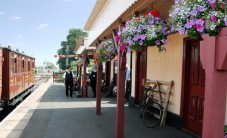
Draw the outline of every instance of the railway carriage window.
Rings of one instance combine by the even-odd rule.
[[[26,61],[24,61],[24,72],[26,72]]]
[[[11,54],[10,63],[10,70],[11,74],[14,74],[15,72],[15,65],[14,54]]]
[[[25,66],[25,70],[27,73],[28,69],[28,62],[26,58]]]
[[[14,73],[15,73],[19,72],[17,70],[18,64],[17,66],[18,62],[17,64],[17,58],[15,58],[14,61]]]
[[[28,61],[28,71],[31,71],[30,61]]]
[[[22,71],[22,60],[20,58],[19,63],[19,70],[18,70],[20,74]]]
[[[18,65],[17,69],[18,67],[17,72],[20,73],[21,60],[21,57],[19,55],[17,62],[18,62],[17,67]]]
[[[23,60],[21,60],[21,72],[23,72]]]
[[[28,61],[26,59],[26,64],[25,69],[26,67],[26,73],[28,70]]]
[[[32,62],[32,68],[34,69],[35,68],[34,65],[34,59]]]
[[[25,61],[22,61],[22,67],[23,73],[25,71],[24,66],[25,68]]]

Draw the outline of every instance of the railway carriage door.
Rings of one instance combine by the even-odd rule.
[[[146,80],[147,64],[147,49],[143,48],[145,49],[143,49],[139,52],[137,52],[136,67],[135,86],[135,103],[138,104],[139,104],[140,97],[143,95],[143,85]]]
[[[205,84],[205,71],[202,67],[202,65],[200,59],[200,42],[195,40],[189,40],[187,41],[186,42],[186,63],[185,84],[184,110],[184,126],[185,128],[194,132],[201,135],[202,134],[203,114],[204,104]]]
[[[25,87],[25,60],[24,62],[25,58],[26,57],[22,57],[22,62],[21,60],[22,64],[22,88],[24,91]]]
[[[0,98],[1,100],[2,90],[2,68],[3,62],[2,55],[3,57],[2,49],[0,49]]]

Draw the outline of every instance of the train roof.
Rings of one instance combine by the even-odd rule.
[[[3,49],[8,50],[15,53],[25,56],[30,58],[35,59],[34,57],[29,56],[24,53],[20,52],[16,50],[12,50],[12,49],[8,47],[4,47],[0,46],[0,49]]]

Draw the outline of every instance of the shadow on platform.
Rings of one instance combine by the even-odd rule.
[[[106,98],[102,99],[101,110],[101,115],[96,115],[96,103],[95,98],[67,98],[65,95],[65,89],[63,84],[53,83],[48,89],[42,97],[37,107],[31,116],[29,121],[25,128],[20,136],[22,138],[41,138],[39,137],[48,138],[102,138],[115,138],[116,131],[115,127],[116,123],[116,98]],[[124,116],[125,114],[124,125],[124,137],[127,138],[168,138],[191,138],[193,137],[181,131],[169,126],[161,127],[157,126],[157,127],[151,129],[144,126],[141,119],[139,118],[138,113],[136,108],[129,107],[125,104]],[[8,137],[11,137],[10,133]],[[23,119],[20,121],[23,122]]]

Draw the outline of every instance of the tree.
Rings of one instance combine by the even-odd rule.
[[[61,48],[57,50],[57,54],[60,55],[66,55],[66,49],[68,45],[69,51],[68,55],[69,54],[74,54],[74,50],[76,45],[76,42],[80,36],[86,37],[87,36],[88,36],[87,32],[85,32],[81,29],[69,29],[69,31],[67,37],[66,36],[67,40],[66,41],[62,41],[61,44]],[[58,62],[57,60],[57,64],[58,64],[60,69],[64,70],[66,67],[66,62],[65,58],[59,58]],[[69,59],[69,65],[71,65],[70,63],[73,61],[75,61],[75,59],[76,58],[72,57],[70,58]]]
[[[48,69],[57,69],[57,67],[52,63],[48,61],[46,61],[45,64],[45,68]]]

